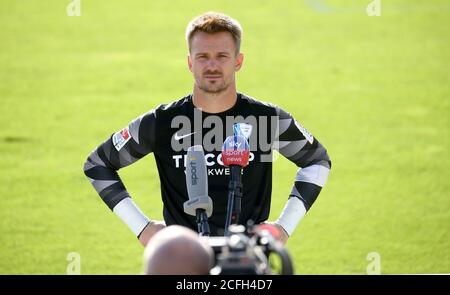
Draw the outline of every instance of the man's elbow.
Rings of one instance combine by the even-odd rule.
[[[89,170],[93,168],[95,165],[90,162],[89,157],[88,157],[84,163],[83,166],[83,171],[87,178],[88,177],[89,179]]]
[[[331,168],[332,164],[331,159],[327,150],[328,149],[323,148],[324,150],[323,157],[322,161],[328,165],[324,165],[328,167],[327,168],[331,170]]]
[[[331,170],[331,167],[332,165],[330,157],[326,149],[324,147],[322,151],[308,166],[317,165],[322,166],[328,170]]]
[[[98,149],[97,149],[92,152],[89,155],[85,161],[83,165],[83,171],[86,176],[91,179],[93,178],[91,174],[97,170],[93,168],[104,168],[108,167],[105,164],[104,160],[100,157],[98,153]]]

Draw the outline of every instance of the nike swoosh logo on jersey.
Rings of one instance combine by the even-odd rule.
[[[174,138],[176,141],[180,141],[179,140],[189,136],[197,132],[193,132],[188,134],[183,135],[179,135],[176,133],[175,132]]]

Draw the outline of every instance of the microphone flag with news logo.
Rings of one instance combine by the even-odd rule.
[[[245,137],[237,135],[227,137],[222,147],[222,161],[226,167],[238,166],[242,168],[248,166],[250,152],[249,145]]]

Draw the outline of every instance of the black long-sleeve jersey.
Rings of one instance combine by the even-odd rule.
[[[196,230],[197,225],[194,217],[183,212],[183,204],[188,198],[185,176],[185,158],[188,147],[199,144],[204,148],[207,167],[209,194],[213,201],[213,213],[209,220],[212,235],[221,235],[225,224],[229,175],[229,168],[224,167],[220,157],[222,144],[227,136],[233,135],[233,122],[252,124],[252,130],[249,140],[251,154],[249,165],[243,169],[242,179],[243,185],[243,194],[240,223],[245,224],[250,219],[257,223],[267,220],[270,211],[272,182],[272,162],[273,150],[276,150],[299,167],[290,196],[299,198],[308,210],[314,202],[326,180],[331,164],[330,160],[324,147],[288,113],[275,105],[264,103],[238,92],[236,104],[225,112],[212,114],[203,112],[193,106],[192,94],[170,104],[161,105],[134,120],[125,128],[114,134],[90,154],[84,166],[84,172],[105,203],[111,210],[124,198],[130,197],[116,171],[131,164],[150,153],[154,154],[160,178],[164,220],[167,225],[180,224]]]

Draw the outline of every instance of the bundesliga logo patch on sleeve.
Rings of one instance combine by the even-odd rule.
[[[120,150],[130,139],[131,138],[128,127],[127,127],[122,130],[118,132],[113,135],[112,140],[113,144],[117,151],[121,151]]]

